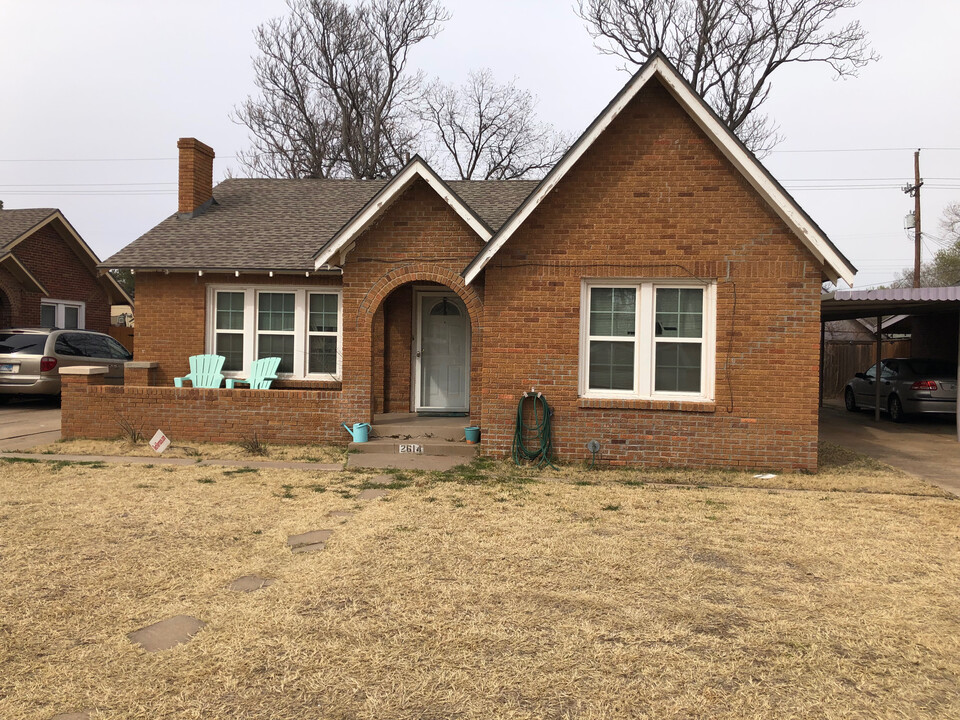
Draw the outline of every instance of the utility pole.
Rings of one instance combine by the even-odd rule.
[[[913,185],[907,185],[902,188],[904,193],[909,195],[915,199],[914,219],[915,241],[915,252],[913,282],[913,288],[920,288],[921,245],[921,220],[920,189],[923,183],[920,177],[920,168],[919,164],[920,148],[914,154],[914,164],[915,176]]]

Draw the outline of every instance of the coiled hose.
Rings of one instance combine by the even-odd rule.
[[[551,461],[552,449],[551,417],[552,413],[546,400],[541,393],[531,394],[523,393],[518,404],[515,429],[512,447],[512,458],[515,464],[520,467],[523,462],[531,463],[540,468],[546,466],[555,467]],[[533,424],[529,425],[525,424],[523,419],[524,407],[524,401],[529,398],[533,401]],[[524,442],[525,437],[537,440],[538,446],[528,448]]]

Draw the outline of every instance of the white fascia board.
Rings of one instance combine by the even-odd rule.
[[[349,245],[381,215],[401,194],[418,177],[425,181],[467,224],[485,243],[493,236],[489,229],[446,185],[438,175],[424,162],[419,158],[415,158],[408,166],[397,175],[350,221],[335,236],[334,241],[317,256],[315,262],[315,269],[319,269],[326,264],[342,249]]]
[[[673,70],[668,64],[658,57],[653,59],[645,69],[635,77],[617,102],[606,110],[593,127],[546,177],[535,193],[515,215],[508,220],[464,275],[466,284],[470,283],[502,246],[602,133],[652,77],[656,76],[713,142],[820,262],[824,263],[824,271],[835,282],[841,278],[852,286],[854,274],[822,234],[804,215],[789,196],[762,170],[757,161],[736,139],[728,128],[714,116],[704,103]]]

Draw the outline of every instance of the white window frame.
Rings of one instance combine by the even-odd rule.
[[[72,300],[62,300],[46,298],[41,299],[41,307],[46,305],[55,307],[55,326],[64,330],[65,310],[66,307],[73,307],[78,309],[78,325],[76,329],[85,329],[85,302]]]
[[[668,279],[590,278],[581,282],[581,298],[579,384],[579,397],[591,399],[623,399],[681,401],[714,401],[715,387],[716,329],[716,283]],[[593,389],[589,388],[590,312],[590,293],[592,288],[631,288],[636,290],[636,328],[633,336],[619,336],[607,339],[618,342],[634,341],[634,375],[633,390]],[[703,340],[677,338],[657,338],[655,333],[656,313],[656,289],[675,289],[703,288]],[[657,342],[698,342],[702,343],[700,392],[674,392],[654,391],[655,354]]]
[[[206,341],[206,353],[215,354],[217,332],[238,332],[234,331],[216,331],[216,293],[221,292],[244,293],[243,339],[243,371],[224,372],[225,377],[236,378],[247,377],[255,359],[260,332],[258,326],[257,297],[262,293],[280,293],[293,294],[295,298],[294,333],[275,331],[262,331],[266,334],[292,334],[294,338],[294,373],[278,373],[279,377],[285,379],[323,381],[340,381],[342,369],[343,325],[342,300],[342,288],[318,286],[307,287],[263,285],[207,285]],[[309,334],[334,334],[332,333],[308,333],[309,294],[326,294],[337,295],[337,365],[335,373],[307,373],[308,363]]]

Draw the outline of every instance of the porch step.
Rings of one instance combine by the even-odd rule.
[[[449,455],[426,455],[383,453],[353,453],[348,456],[347,467],[370,468],[388,468],[429,471],[444,471],[465,463],[470,462],[468,457]]]
[[[348,448],[351,453],[364,454],[398,455],[398,456],[413,455],[433,456],[472,457],[477,455],[479,445],[462,442],[438,440],[434,438],[412,438],[399,440],[394,438],[381,438],[372,439],[364,443],[349,443]]]

